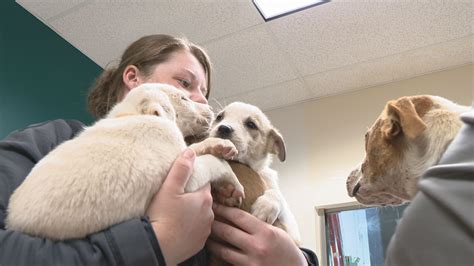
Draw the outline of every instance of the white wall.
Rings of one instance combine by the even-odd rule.
[[[347,196],[345,182],[349,172],[364,158],[364,134],[381,112],[387,101],[406,95],[427,94],[439,95],[465,105],[471,105],[473,93],[473,77],[474,69],[472,65],[461,67],[388,84],[354,91],[350,93],[332,96],[279,109],[266,112],[272,122],[281,132],[285,138],[287,150],[287,159],[284,163],[274,162],[273,167],[280,173],[280,186],[298,221],[302,236],[303,246],[320,253],[319,237],[314,210],[315,206],[348,202],[354,200]]]

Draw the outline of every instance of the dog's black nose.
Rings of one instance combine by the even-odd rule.
[[[220,125],[218,128],[218,133],[219,137],[224,138],[229,136],[233,131],[233,130],[230,126],[224,125]]]

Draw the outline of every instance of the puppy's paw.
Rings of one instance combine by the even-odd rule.
[[[269,224],[273,224],[278,217],[280,213],[280,205],[270,197],[266,197],[265,194],[257,198],[257,199],[251,207],[251,214],[258,218],[259,219]]]
[[[215,156],[226,160],[230,160],[234,158],[238,153],[238,152],[235,146],[230,140],[224,139],[218,139],[216,138],[213,142],[210,151],[211,154]]]
[[[243,186],[240,184],[235,185],[226,181],[219,181],[211,184],[214,199],[219,203],[231,207],[241,207],[242,201],[245,196]]]

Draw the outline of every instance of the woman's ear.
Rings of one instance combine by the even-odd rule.
[[[140,75],[139,69],[136,66],[132,65],[128,65],[125,69],[122,76],[124,84],[125,84],[127,91],[127,92],[141,84]]]

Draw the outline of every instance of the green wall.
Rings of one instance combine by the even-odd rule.
[[[87,124],[92,122],[93,118],[86,111],[86,98],[89,87],[102,70],[100,67],[19,5],[12,0],[2,0],[0,4],[0,139],[4,138],[11,131],[22,128],[30,124],[59,118],[79,120]]]

